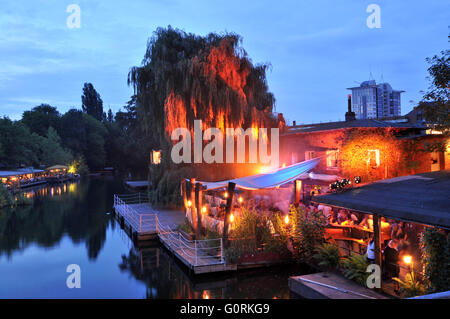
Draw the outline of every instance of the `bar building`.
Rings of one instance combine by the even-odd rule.
[[[401,93],[405,91],[398,90],[394,90],[389,83],[383,83],[377,84],[375,80],[363,81],[360,86],[348,88],[352,93],[352,110],[356,115],[356,119],[373,119],[397,116],[401,116]]]

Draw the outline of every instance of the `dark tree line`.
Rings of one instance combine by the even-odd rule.
[[[90,83],[85,83],[83,88],[82,103],[82,110],[73,108],[62,114],[53,106],[46,104],[42,104],[24,112],[21,120],[13,121],[6,117],[0,119],[0,166],[4,168],[16,168],[22,166],[48,166],[58,164],[69,164],[75,160],[85,162],[91,171],[100,170],[107,166],[111,166],[123,171],[146,172],[148,152],[142,131],[137,121],[134,98],[125,106],[125,110],[114,114],[110,108],[107,113],[103,112],[103,103],[100,95]]]

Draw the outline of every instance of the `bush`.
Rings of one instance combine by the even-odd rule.
[[[420,245],[422,253],[422,260],[424,277],[428,292],[432,293],[450,290],[450,244],[449,242],[450,238],[436,228],[428,227],[420,234]]]
[[[339,249],[336,245],[332,244],[325,243],[315,249],[316,253],[313,257],[318,263],[319,266],[328,271],[328,270],[337,269],[340,264],[340,254]]]
[[[418,281],[413,271],[412,271],[406,275],[405,281],[400,280],[402,279],[397,278],[393,278],[393,280],[397,281],[399,283],[400,287],[400,292],[406,297],[412,297],[424,294],[426,290],[424,285]]]
[[[225,255],[229,261],[234,261],[246,254],[255,254],[261,251],[257,249],[264,247],[264,252],[277,253],[281,255],[285,255],[289,252],[286,245],[287,241],[287,236],[286,229],[284,229],[279,215],[269,218],[260,215],[253,211],[243,208],[239,218],[235,219],[231,235],[232,237],[229,246],[225,251]],[[278,236],[273,236],[271,230],[272,226]]]
[[[367,277],[370,275],[366,271],[369,264],[365,256],[353,253],[347,258],[343,259],[342,263],[344,270],[344,276],[362,285],[366,285]]]
[[[294,234],[293,240],[294,244],[294,249],[296,253],[297,257],[300,261],[310,263],[315,251],[316,247],[324,243],[326,220],[322,212],[307,212],[300,207],[291,206],[290,215],[295,228],[293,232]]]
[[[0,182],[0,208],[3,207],[10,206],[14,205],[14,199],[11,195],[8,190],[6,190],[4,186]]]

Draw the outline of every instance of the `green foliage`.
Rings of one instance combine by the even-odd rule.
[[[420,244],[422,255],[422,260],[424,277],[428,292],[431,293],[450,290],[450,238],[441,231],[435,228],[428,227],[421,233],[420,240]]]
[[[14,205],[14,199],[11,195],[8,190],[7,191],[1,182],[0,184],[0,208]]]
[[[356,282],[361,285],[365,285],[369,275],[366,271],[369,264],[365,256],[354,253],[352,253],[349,257],[342,260],[342,265],[344,269],[344,276]]]
[[[31,133],[35,133],[41,136],[46,136],[49,128],[52,127],[59,131],[61,128],[61,122],[60,115],[56,108],[47,104],[42,104],[31,109],[33,110],[23,112],[22,121],[29,129]]]
[[[192,226],[187,218],[185,218],[183,222],[183,223],[178,225],[177,229],[184,232],[188,234],[193,234],[194,232],[194,230]]]
[[[72,161],[72,162],[70,165],[71,169],[73,167],[75,173],[81,175],[81,176],[85,176],[89,174],[89,169],[83,156],[80,156],[80,157]]]
[[[273,236],[271,232],[270,224],[272,221],[268,218],[257,213],[243,208],[239,217],[234,219],[230,244],[225,251],[225,254],[229,261],[234,261],[246,254],[255,254],[259,252],[258,248],[264,247],[264,252],[272,252],[282,254],[287,253],[286,242],[285,237],[277,236]]]
[[[423,110],[427,121],[435,125],[435,129],[445,131],[450,128],[450,117],[447,115],[450,114],[450,50],[443,50],[440,56],[435,55],[435,56],[426,60],[431,65],[428,69],[431,82],[428,92],[426,92],[422,100],[419,104],[419,109]]]
[[[93,117],[87,114],[83,114],[83,122],[85,127],[86,133],[86,145],[84,155],[86,159],[87,165],[92,169],[99,169],[104,167],[106,159],[105,142],[105,138],[107,138],[108,133],[104,125]]]
[[[42,138],[41,147],[41,163],[46,164],[46,166],[50,166],[59,164],[64,165],[68,164],[72,159],[72,154],[67,150],[62,147],[61,143],[61,139],[53,127],[48,127],[47,138]]]
[[[339,267],[341,259],[339,249],[335,244],[324,243],[315,249],[316,253],[313,257],[318,263],[319,266],[326,270],[336,269]]]
[[[407,273],[404,281],[398,278],[394,278],[392,279],[399,283],[400,288],[400,292],[405,296],[403,297],[412,297],[422,295],[424,294],[426,290],[424,285],[418,280],[413,271]]]
[[[91,83],[84,83],[83,91],[83,95],[81,96],[82,102],[82,107],[83,111],[96,119],[96,120],[101,121],[103,120],[103,102],[99,94],[95,89]]]
[[[320,245],[324,242],[326,220],[322,212],[308,212],[300,207],[296,207],[292,205],[290,211],[291,219],[296,223],[294,233],[295,233],[294,240],[294,246],[297,259],[304,262],[310,262],[314,253],[316,247]]]
[[[0,140],[2,144],[2,151],[0,154],[0,163],[9,167],[17,167],[21,165],[35,165],[39,164],[39,159],[38,155],[40,152],[41,140],[37,134],[31,134],[30,131],[26,125],[19,121],[12,121],[8,118],[0,119]]]

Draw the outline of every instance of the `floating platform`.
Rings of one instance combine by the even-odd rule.
[[[142,180],[144,181],[126,181],[125,184],[129,187],[133,189],[147,189],[149,185],[149,182],[146,180]]]
[[[310,299],[389,299],[388,297],[373,290],[362,286],[338,274],[332,273],[316,273],[308,275],[291,277],[289,279],[289,287],[291,291],[300,296]]]

